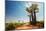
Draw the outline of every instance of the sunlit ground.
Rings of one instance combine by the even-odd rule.
[[[8,23],[4,24],[6,25],[5,29],[6,31],[9,30],[27,30],[38,29],[43,29],[44,27],[44,22],[42,21],[43,22],[38,22],[34,25],[28,23],[30,22],[24,23]]]
[[[25,30],[28,29],[26,30],[31,29],[38,29],[43,28],[42,25],[42,24],[31,25],[25,24],[25,25],[18,27],[16,29],[21,30]]]

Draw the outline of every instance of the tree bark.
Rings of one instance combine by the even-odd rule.
[[[33,10],[31,14],[32,18],[32,26],[33,24]]]
[[[35,9],[32,13],[32,25],[35,25],[36,23],[36,16]],[[33,16],[33,14],[34,14],[34,15]]]
[[[29,17],[30,17],[30,26],[31,24],[31,13]]]
[[[36,13],[34,9],[34,24],[36,24]]]
[[[32,23],[32,10],[31,13],[29,17],[30,17],[30,26]]]

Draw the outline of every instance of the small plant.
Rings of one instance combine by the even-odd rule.
[[[6,30],[14,30],[15,28],[14,24],[13,23],[9,23],[6,28]]]

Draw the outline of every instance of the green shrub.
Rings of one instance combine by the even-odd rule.
[[[15,28],[14,24],[13,23],[9,23],[5,28],[7,29],[5,30],[14,30]]]

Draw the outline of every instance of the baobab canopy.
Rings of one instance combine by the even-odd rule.
[[[33,4],[28,8],[25,10],[28,11],[30,14],[34,9],[36,13],[37,11],[38,13],[39,8],[38,10],[38,4]]]
[[[31,23],[31,17],[32,19],[32,24],[36,24],[36,13],[38,10],[38,4],[33,4],[28,8],[26,8],[26,11],[32,14],[28,15],[30,16],[30,25]],[[36,12],[36,10],[37,10],[37,11]]]

